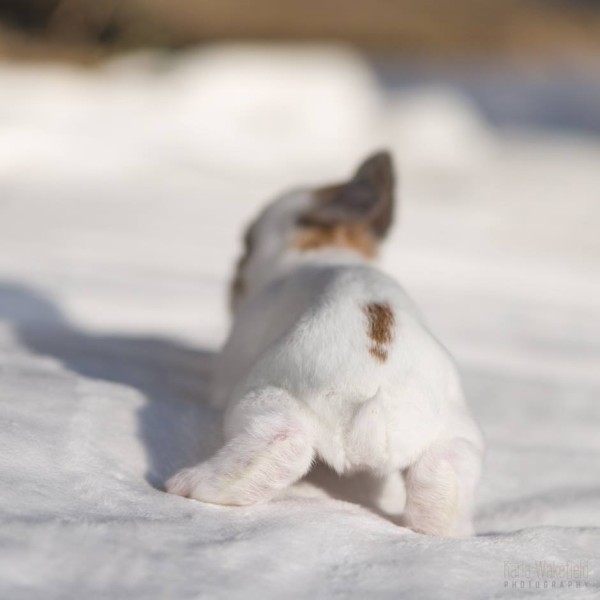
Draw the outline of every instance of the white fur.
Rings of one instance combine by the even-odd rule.
[[[215,373],[213,403],[225,410],[226,445],[210,460],[175,475],[166,486],[170,492],[213,503],[246,504],[266,500],[307,473],[313,460],[323,460],[340,474],[367,469],[383,477],[403,470],[408,493],[404,523],[418,532],[437,535],[468,535],[471,531],[472,496],[479,474],[483,445],[481,435],[466,406],[457,373],[451,357],[426,328],[409,298],[395,281],[372,266],[352,249],[322,249],[301,252],[292,245],[298,215],[314,201],[311,191],[303,190],[291,193],[267,207],[250,231],[253,250],[243,271],[247,288],[244,298],[236,305],[234,324]],[[368,320],[364,308],[369,303],[388,303],[395,316],[394,333],[386,361],[377,360],[369,351]]]

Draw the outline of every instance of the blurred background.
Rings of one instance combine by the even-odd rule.
[[[259,208],[283,190],[302,184],[320,185],[345,179],[369,151],[386,146],[394,152],[398,174],[398,222],[383,252],[382,265],[412,293],[436,333],[456,357],[464,373],[468,395],[491,447],[478,516],[479,530],[492,531],[538,524],[585,525],[597,520],[597,491],[600,359],[600,2],[589,0],[395,0],[170,0],[0,0],[0,318],[24,349],[55,355],[68,365],[90,363],[82,372],[111,381],[134,382],[156,414],[158,451],[167,453],[165,439],[179,439],[181,421],[189,420],[189,454],[195,453],[199,429],[214,429],[205,412],[181,411],[176,401],[183,386],[196,401],[207,373],[187,369],[202,355],[181,353],[181,347],[212,351],[223,341],[229,322],[226,298],[232,265],[241,250],[241,231]],[[127,441],[116,462],[125,464],[135,442]],[[117,397],[111,415],[125,410]]]
[[[281,190],[302,183],[319,184],[344,178],[367,152],[385,145],[394,152],[399,173],[400,221],[384,254],[384,267],[401,278],[423,307],[435,329],[468,368],[600,383],[597,369],[600,244],[600,2],[589,0],[458,0],[454,2],[403,0],[256,0],[250,4],[234,0],[0,0],[0,275],[4,281],[28,286],[46,296],[73,324],[90,329],[161,335],[213,347],[224,338],[228,321],[225,299],[230,267],[240,249],[240,230],[257,209]],[[4,311],[8,319],[43,320],[43,314],[5,294]]]

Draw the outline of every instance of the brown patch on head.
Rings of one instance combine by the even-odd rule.
[[[234,277],[231,284],[230,291],[230,307],[234,308],[238,301],[242,298],[246,291],[246,283],[243,274],[243,270],[249,259],[252,252],[251,228],[249,226],[244,235],[244,252],[237,262]]]
[[[241,267],[240,265],[241,261],[240,259],[236,268],[236,272],[230,288],[230,304],[232,309],[246,292],[246,284],[244,279],[240,271]]]
[[[306,225],[360,225],[370,230],[373,236],[378,239],[384,238],[393,220],[394,196],[394,175],[391,157],[387,152],[381,152],[373,155],[363,162],[350,180],[341,184],[324,187],[315,191],[313,204],[300,218],[300,223]]]
[[[372,342],[368,352],[375,358],[381,362],[386,362],[388,355],[389,346],[393,340],[395,320],[395,316],[389,303],[369,303],[362,308],[368,319],[368,328],[367,333]]]
[[[355,250],[367,258],[372,258],[376,255],[377,249],[377,245],[372,235],[368,229],[360,226],[334,225],[332,226],[320,226],[302,227],[294,238],[292,245],[300,251],[307,251],[330,247],[339,248],[345,248]]]
[[[386,234],[392,222],[394,201],[393,196],[394,180],[393,167],[390,155],[384,151],[373,155],[362,163],[349,181],[338,185],[332,185],[318,189],[313,192],[313,200],[309,208],[299,215],[298,222],[301,228],[292,245],[301,250],[310,250],[329,246],[350,248],[357,251],[367,258],[375,257],[378,244]]]

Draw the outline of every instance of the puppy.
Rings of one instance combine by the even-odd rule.
[[[225,410],[225,444],[211,459],[175,474],[167,483],[167,492],[210,503],[229,505],[245,505],[266,501],[307,473],[317,458],[341,474],[367,469],[382,478],[401,471],[407,488],[403,524],[419,533],[442,536],[466,536],[472,532],[471,515],[474,491],[480,472],[483,444],[481,434],[466,406],[457,371],[451,357],[428,330],[409,298],[398,283],[371,264],[392,222],[394,210],[394,175],[390,154],[383,152],[369,156],[348,182],[319,189],[303,189],[286,194],[266,207],[245,233],[245,252],[238,264],[231,292],[234,323],[216,369],[212,402]]]

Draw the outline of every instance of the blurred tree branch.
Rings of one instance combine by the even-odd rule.
[[[342,41],[373,49],[393,49],[428,55],[474,52],[543,53],[598,50],[600,46],[600,3],[596,1],[488,0],[285,0],[106,0],[0,0],[0,18],[4,26],[0,31],[0,47],[9,48],[18,35],[25,37],[30,46],[90,49],[109,51],[145,46],[175,48],[216,40],[299,40]]]

